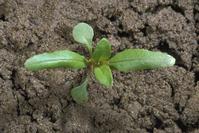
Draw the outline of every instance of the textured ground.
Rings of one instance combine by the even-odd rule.
[[[147,132],[152,133],[199,133],[199,40],[199,2],[196,0],[0,0],[0,133],[92,133],[96,132],[103,133],[127,133],[143,133]],[[32,55],[43,52],[64,49],[68,49],[85,53],[81,46],[74,42],[71,33],[73,26],[82,21],[90,24],[95,30],[95,42],[103,37],[107,37],[111,42],[114,53],[122,50],[126,48],[145,48],[151,50],[157,50],[169,53],[175,57],[177,61],[176,66],[164,69],[127,73],[114,72],[114,86],[110,89],[103,88],[95,81],[89,85],[90,98],[88,103],[83,106],[75,104],[69,94],[71,88],[80,82],[82,71],[73,71],[61,69],[51,70],[46,70],[34,73],[25,70],[23,64],[26,59]]]

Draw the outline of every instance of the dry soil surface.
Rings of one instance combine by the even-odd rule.
[[[0,133],[111,133],[199,133],[199,36],[199,0],[0,0]],[[144,48],[149,50],[166,52],[174,56],[177,61],[174,67],[163,69],[124,73],[114,71],[114,83],[113,87],[108,89],[101,87],[95,80],[89,84],[89,92],[90,98],[88,103],[82,106],[75,103],[70,96],[70,92],[71,88],[79,83],[83,74],[83,70],[79,71],[75,71],[63,69],[47,70],[36,72],[27,71],[24,67],[24,61],[31,56],[43,52],[64,49],[69,49],[84,54],[85,50],[73,40],[71,33],[73,27],[79,22],[87,22],[95,29],[95,42],[101,38],[106,37],[111,41],[112,45],[113,54],[128,48]]]

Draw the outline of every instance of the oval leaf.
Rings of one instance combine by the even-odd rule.
[[[104,65],[94,68],[94,73],[96,78],[99,82],[107,87],[111,87],[113,83],[113,79],[111,70],[109,66],[107,65]]]
[[[104,38],[102,39],[98,42],[98,43],[92,56],[92,57],[96,62],[101,61],[103,61],[109,59],[111,55],[111,46],[109,41],[105,38]]]
[[[91,46],[92,44],[92,42],[94,34],[92,27],[85,23],[80,23],[76,25],[73,30],[73,34],[74,40],[80,43],[85,44],[88,46]]]
[[[111,58],[109,62],[110,66],[118,70],[125,72],[132,70],[138,70],[149,69],[165,67],[173,66],[175,63],[175,58],[165,53],[159,52],[154,52],[142,49],[127,49],[117,54],[113,57]]]
[[[25,61],[25,67],[30,70],[35,71],[43,69],[52,68],[56,68],[60,67],[67,68],[71,68],[78,69],[86,67],[85,60],[84,56],[82,56],[79,54],[71,51],[65,50],[61,50],[63,51],[57,51],[50,53],[45,53],[37,55],[34,56]]]
[[[86,79],[80,86],[76,87],[71,90],[71,95],[74,101],[79,104],[83,104],[87,102],[88,100],[88,94],[87,90],[88,80]]]

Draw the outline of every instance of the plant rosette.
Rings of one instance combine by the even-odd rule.
[[[126,72],[140,70],[150,69],[154,69],[173,66],[175,63],[175,58],[170,55],[166,53],[158,52],[151,51],[143,49],[126,49],[112,56],[111,51],[111,44],[106,38],[102,38],[96,45],[95,50],[93,47],[93,42],[94,32],[91,26],[85,23],[78,23],[74,28],[72,33],[73,33],[74,40],[81,44],[88,50],[90,56],[88,58],[75,52],[68,50],[63,50],[46,53],[36,55],[26,60],[25,65],[27,69],[32,71],[36,71],[44,69],[60,68],[83,69],[87,69],[87,74],[83,80],[83,81],[79,86],[75,87],[71,90],[71,95],[73,99],[76,103],[83,104],[88,101],[88,93],[87,89],[90,76],[94,75],[99,83],[106,87],[110,87],[113,85],[113,81],[112,70],[117,70],[122,72]]]

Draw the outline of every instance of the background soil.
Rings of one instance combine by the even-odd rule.
[[[68,133],[72,132],[77,133],[104,133],[108,132],[117,133],[143,133],[147,132],[152,133],[199,133],[199,38],[199,4],[198,0],[0,0],[0,133]],[[145,48],[151,50],[156,50],[166,52],[172,55],[177,59],[176,66],[164,69],[126,73],[114,72],[114,86],[109,89],[103,88],[95,81],[89,85],[90,98],[88,103],[83,106],[75,104],[69,93],[71,88],[79,83],[81,79],[83,71],[76,71],[60,69],[52,70],[46,70],[33,73],[25,70],[23,63],[29,57],[38,53],[63,49],[68,49],[85,53],[82,47],[73,40],[71,33],[73,26],[82,21],[91,24],[95,30],[95,42],[103,37],[107,37],[111,42],[114,53],[122,50],[126,48]]]

